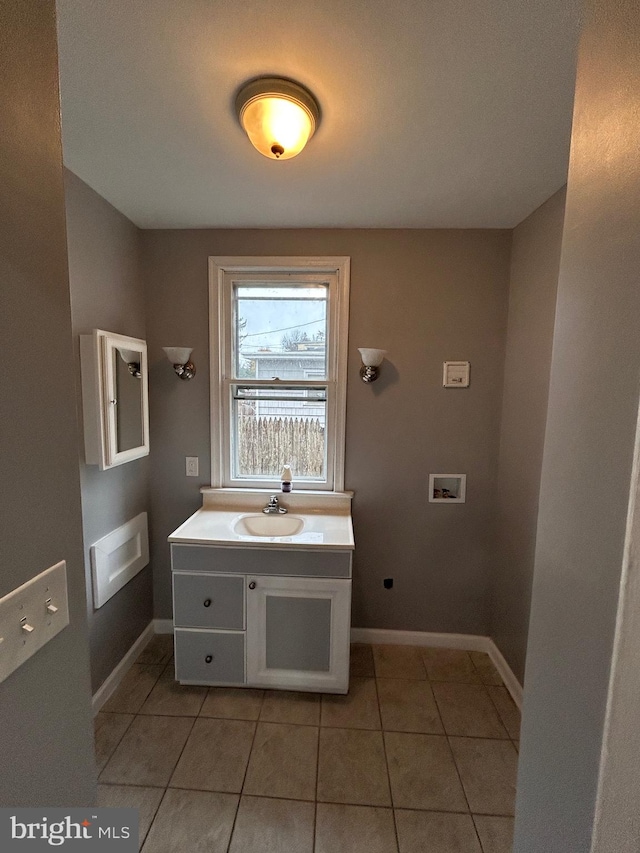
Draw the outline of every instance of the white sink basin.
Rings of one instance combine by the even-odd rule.
[[[261,513],[253,515],[246,515],[239,519],[234,526],[234,531],[240,535],[271,537],[292,536],[301,532],[305,524],[302,518],[286,514],[278,515],[270,515]]]

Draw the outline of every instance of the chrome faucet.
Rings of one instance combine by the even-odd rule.
[[[263,508],[262,512],[266,514],[285,514],[289,511],[285,508],[279,506],[279,500],[277,495],[272,495],[269,499],[267,506]]]

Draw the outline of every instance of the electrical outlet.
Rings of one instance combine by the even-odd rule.
[[[186,476],[193,477],[197,477],[199,473],[199,457],[186,457]]]
[[[62,561],[0,599],[0,683],[5,679],[65,627],[69,624],[67,595],[66,562]]]

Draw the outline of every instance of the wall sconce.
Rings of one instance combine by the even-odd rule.
[[[383,360],[387,352],[386,350],[371,348],[358,348],[363,362],[360,372],[361,380],[367,383],[373,382],[378,378],[379,372],[379,367]]]
[[[189,358],[194,348],[182,347],[162,347],[168,359],[172,364],[177,375],[183,380],[187,381],[193,378],[196,371],[195,366]]]
[[[122,359],[127,365],[129,372],[134,378],[140,379],[142,375],[140,368],[140,352],[132,350],[118,349],[118,351]]]
[[[301,152],[319,125],[320,115],[318,104],[313,95],[298,83],[286,79],[269,77],[251,80],[243,86],[236,97],[236,110],[239,122],[255,148],[266,157],[271,159],[284,160],[294,157]]]

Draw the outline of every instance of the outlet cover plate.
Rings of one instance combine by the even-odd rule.
[[[69,624],[66,569],[66,561],[61,561],[30,580],[0,599],[0,682],[2,682],[57,634]],[[47,607],[55,608],[54,612],[48,611]],[[24,626],[28,626],[33,629],[29,632]]]

